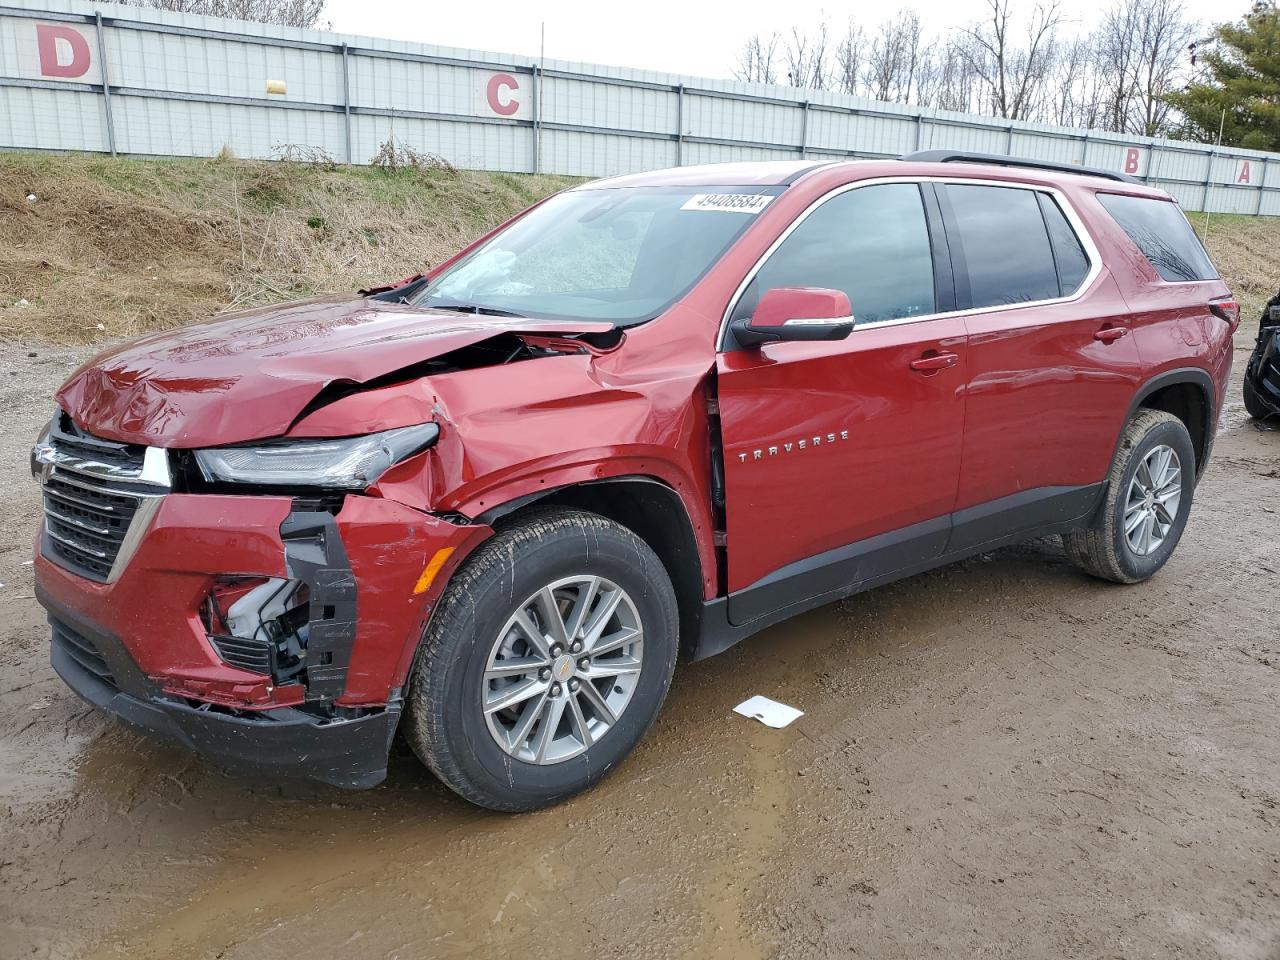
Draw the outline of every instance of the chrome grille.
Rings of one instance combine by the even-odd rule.
[[[43,487],[47,535],[52,555],[72,571],[103,581],[107,580],[139,505],[139,497],[117,492],[106,484],[56,469],[45,480]]]
[[[141,513],[149,514],[168,487],[167,457],[163,450],[113,442],[94,437],[76,427],[64,413],[56,416],[34,451],[34,460],[40,468],[45,517],[43,551],[48,558],[80,576],[101,582],[110,581],[118,559],[128,546],[130,532]]]

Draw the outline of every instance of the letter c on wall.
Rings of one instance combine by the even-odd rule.
[[[519,91],[519,84],[516,78],[508,74],[500,73],[493,75],[488,81],[486,94],[489,107],[495,113],[501,116],[513,116],[519,109],[520,105],[519,101],[511,98],[508,91]]]
[[[84,36],[74,28],[52,24],[35,24],[40,72],[43,76],[65,78],[76,78],[84,76],[91,66],[90,48]],[[58,40],[64,41],[69,48],[70,60],[64,60],[65,48],[60,49]]]

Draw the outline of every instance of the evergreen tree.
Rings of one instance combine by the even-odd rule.
[[[1185,116],[1185,133],[1189,138],[1211,143],[1217,140],[1220,124],[1223,145],[1270,151],[1280,150],[1280,10],[1274,0],[1259,0],[1242,22],[1219,25],[1214,32],[1215,45],[1202,56],[1207,75],[1204,80],[1190,84],[1185,91],[1171,94],[1166,99]]]

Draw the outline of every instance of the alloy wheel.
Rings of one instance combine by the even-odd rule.
[[[1167,445],[1158,445],[1148,452],[1141,460],[1129,486],[1124,507],[1124,534],[1130,550],[1138,557],[1148,556],[1164,543],[1177,517],[1182,494],[1182,464],[1175,450]]]
[[[585,574],[556,580],[525,599],[508,620],[491,647],[482,683],[483,712],[490,734],[503,751],[514,758],[533,764],[553,764],[578,756],[606,735],[617,723],[631,699],[639,679],[643,655],[643,628],[635,605],[624,589],[604,578]]]

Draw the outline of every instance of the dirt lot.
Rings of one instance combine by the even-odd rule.
[[[456,799],[406,756],[394,762],[388,783],[369,793],[258,786],[227,777],[180,750],[146,740],[83,707],[50,672],[45,622],[31,595],[30,541],[39,508],[25,458],[53,390],[84,350],[0,346],[0,481],[6,490],[0,564],[0,957],[254,958],[546,957],[1193,957],[1280,958],[1280,633],[1280,435],[1247,422],[1234,384],[1216,451],[1179,552],[1153,583],[1124,589],[1077,574],[1054,541],[1005,550],[870,593],[761,634],[717,659],[682,668],[654,733],[608,783],[560,808],[517,818],[482,813]],[[731,714],[732,705],[759,692],[807,711],[794,726],[778,732]],[[1252,333],[1247,324],[1235,358],[1238,374]]]

